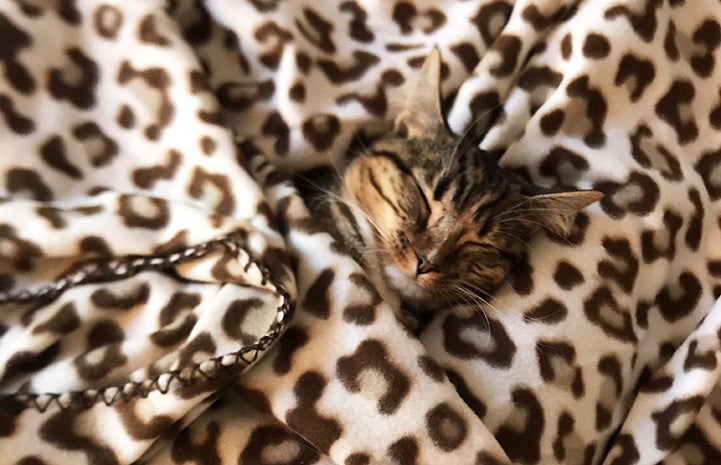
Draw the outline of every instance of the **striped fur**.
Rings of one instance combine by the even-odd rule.
[[[330,207],[323,213],[316,211],[318,217],[329,218],[328,226],[335,235],[366,268],[387,300],[396,300],[417,313],[460,303],[475,304],[492,293],[505,279],[512,266],[522,255],[530,238],[543,228],[557,234],[566,234],[576,212],[600,198],[601,194],[591,191],[553,193],[528,185],[499,166],[496,160],[470,142],[454,135],[446,129],[440,110],[438,71],[440,63],[438,52],[434,50],[424,64],[417,82],[412,86],[407,106],[398,116],[394,132],[378,140],[349,163],[343,171],[337,195],[324,204]]]

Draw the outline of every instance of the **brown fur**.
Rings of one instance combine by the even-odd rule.
[[[561,235],[566,234],[577,211],[601,198],[601,194],[595,191],[549,192],[527,184],[500,167],[494,159],[470,142],[454,135],[446,129],[440,109],[439,77],[440,59],[438,51],[434,49],[427,59],[395,123],[394,132],[378,140],[343,169],[340,196],[356,217],[354,223],[368,225],[356,231],[335,231],[376,278],[378,288],[386,287],[408,307],[418,310],[428,310],[459,303],[474,303],[492,293],[505,279],[511,267],[524,251],[528,240],[542,229]],[[364,244],[357,245],[357,237],[362,237]],[[336,221],[335,226],[349,222]]]

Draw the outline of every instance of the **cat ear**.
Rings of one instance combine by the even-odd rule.
[[[543,224],[544,228],[552,232],[561,236],[567,236],[570,232],[573,221],[577,213],[584,208],[601,199],[604,195],[603,193],[591,190],[576,191],[542,194],[528,197],[537,213],[537,218]]]
[[[440,85],[441,61],[439,48],[434,47],[424,62],[415,81],[410,81],[406,92],[404,104],[394,123],[394,129],[399,132],[405,131],[409,137],[430,137],[439,129],[445,127],[441,108]]]

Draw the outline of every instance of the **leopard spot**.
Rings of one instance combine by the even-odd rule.
[[[208,136],[204,136],[199,139],[198,145],[200,149],[203,154],[207,156],[211,155],[215,151],[217,147],[217,143],[212,137]]]
[[[356,1],[344,1],[340,6],[340,10],[344,12],[348,12],[353,16],[348,26],[348,32],[350,37],[359,42],[364,43],[370,43],[375,39],[375,35],[367,24],[368,14]]]
[[[75,165],[70,162],[63,139],[59,136],[55,135],[48,139],[40,148],[40,155],[44,162],[53,168],[74,179],[81,179],[83,175],[82,171]]]
[[[28,68],[20,61],[19,57],[24,49],[31,47],[33,42],[31,36],[21,29],[16,26],[8,16],[0,13],[0,63],[4,71],[4,76],[17,91],[28,95],[36,90],[36,81]]]
[[[53,195],[50,189],[44,182],[38,173],[33,170],[21,168],[12,168],[6,172],[6,188],[9,193],[17,195],[19,197],[27,197],[34,200],[41,201],[52,201]]]
[[[96,8],[93,14],[93,24],[98,34],[104,38],[114,40],[122,26],[124,20],[122,11],[116,7],[108,4],[103,4]]]
[[[523,253],[517,262],[513,266],[510,275],[510,283],[515,292],[521,295],[528,295],[532,293],[534,288],[533,275],[533,268],[529,261],[526,253]]]
[[[305,438],[321,452],[327,454],[330,448],[341,436],[343,432],[342,424],[334,418],[326,416],[318,412],[316,405],[323,394],[328,383],[326,379],[319,372],[309,371],[299,377],[293,388],[293,392],[296,398],[296,406],[286,414],[285,418],[288,426]]]
[[[333,144],[339,134],[340,128],[340,121],[335,115],[327,114],[318,114],[305,120],[302,125],[303,136],[315,149],[322,152],[328,150]]]
[[[205,171],[199,165],[194,171],[189,185],[187,189],[191,197],[205,202],[216,213],[222,215],[231,215],[235,208],[235,199],[231,190],[231,185],[227,176],[222,174],[212,174]]]
[[[521,40],[517,36],[503,34],[494,43],[491,50],[497,52],[500,56],[501,62],[490,70],[491,74],[498,78],[509,76],[515,69],[518,63],[519,55],[521,50],[522,44]]]
[[[506,368],[511,366],[517,349],[515,345],[501,324],[494,319],[486,319],[480,315],[474,315],[473,317],[461,320],[458,316],[452,314],[446,317],[442,325],[443,333],[443,346],[452,355],[465,360],[481,359],[490,365],[496,367]],[[476,334],[472,336],[466,334],[472,329]]]
[[[576,267],[570,263],[562,259],[558,264],[554,273],[553,277],[558,286],[565,290],[570,290],[584,282],[584,278],[582,272]]]
[[[445,452],[449,452],[457,449],[467,437],[467,425],[465,419],[454,409],[448,403],[441,403],[426,413],[426,429],[431,439],[436,446]]]
[[[420,30],[426,34],[430,34],[436,31],[446,23],[446,17],[443,12],[435,8],[429,8],[423,11],[419,11],[413,3],[402,1],[398,1],[394,7],[393,14],[393,20],[398,26],[403,35],[407,35],[416,30]]]
[[[505,1],[501,0],[497,0],[489,2],[484,2],[473,17],[469,20],[476,26],[485,46],[490,47],[501,32],[511,16],[513,6]]]
[[[531,323],[556,324],[564,320],[568,313],[567,307],[560,301],[553,298],[548,298],[524,313],[524,320]]]
[[[444,371],[440,365],[436,361],[427,355],[423,355],[418,357],[417,361],[418,365],[426,375],[436,382],[442,382],[444,379]]]
[[[17,134],[22,135],[26,135],[32,133],[35,129],[35,122],[31,119],[23,115],[16,110],[13,100],[5,94],[0,94],[0,115],[4,118],[5,122],[10,129]]]
[[[704,51],[700,54],[696,53],[691,56],[690,63],[695,73],[702,78],[707,78],[711,75],[716,63],[715,54],[716,50],[721,46],[721,28],[715,20],[711,19],[707,19],[697,28],[692,37],[693,43]]]
[[[631,249],[631,245],[627,239],[614,239],[606,237],[603,240],[603,245],[608,257],[614,260],[603,259],[598,263],[597,268],[599,275],[607,279],[615,281],[621,289],[630,294],[634,287],[639,269],[639,261]]]
[[[572,37],[571,33],[566,33],[561,41],[560,47],[561,49],[561,55],[564,60],[569,60],[571,56],[573,51],[572,42]]]
[[[705,398],[702,396],[694,396],[685,398],[673,400],[662,410],[653,413],[651,416],[656,424],[655,444],[661,450],[668,451],[676,447],[681,437],[680,432],[684,432],[692,423],[698,411],[705,403]]]
[[[96,290],[91,294],[90,299],[94,305],[103,309],[123,311],[128,311],[140,305],[147,303],[150,295],[150,286],[146,283],[142,283],[131,289],[116,290],[111,287],[101,288]]]
[[[340,84],[360,80],[368,70],[375,66],[380,60],[376,55],[362,50],[357,50],[352,53],[353,58],[351,64],[341,64],[330,59],[317,59],[317,65],[329,80],[334,84]]]
[[[638,341],[633,326],[630,311],[620,305],[610,290],[605,286],[599,288],[589,297],[584,301],[584,312],[591,323],[602,329],[605,334],[618,340],[624,342],[634,343]]]
[[[62,306],[48,319],[34,328],[32,332],[34,334],[38,334],[46,332],[57,334],[68,334],[80,327],[81,321],[78,315],[76,307],[73,302],[68,302]]]
[[[566,6],[561,6],[554,11],[548,14],[544,14],[536,5],[530,4],[524,8],[522,15],[523,19],[532,25],[536,31],[541,31],[556,23],[560,19],[561,19],[566,12]]]
[[[318,462],[320,455],[313,447],[300,436],[283,427],[276,425],[262,425],[253,429],[246,444],[239,457],[239,463],[259,465],[275,465],[310,464]],[[252,0],[254,4],[260,4],[262,0]]]
[[[414,465],[418,464],[419,448],[416,438],[409,436],[404,436],[393,443],[388,449],[388,456],[392,458],[395,462],[395,465]]]
[[[163,347],[172,347],[186,339],[190,334],[197,321],[197,316],[192,312],[200,304],[200,297],[196,294],[179,291],[173,294],[168,302],[159,312],[158,321],[160,329],[150,334],[150,338],[154,344]]]
[[[682,80],[675,80],[667,92],[657,103],[655,107],[655,112],[658,117],[670,125],[676,133],[678,143],[682,145],[687,144],[697,139],[698,135],[698,129],[694,117],[692,105],[695,95],[695,90],[693,85],[690,81]]]
[[[282,28],[276,23],[272,21],[267,21],[255,30],[254,36],[258,44],[261,46],[259,52],[259,59],[261,63],[270,69],[275,70],[278,68],[286,44],[293,40],[293,35],[287,30]]]
[[[282,156],[288,154],[290,139],[290,129],[278,111],[273,111],[268,117],[262,127],[261,131],[263,135],[272,136],[276,139],[274,146],[275,153]]]
[[[629,434],[621,434],[616,439],[613,447],[606,457],[611,465],[633,465],[637,464],[640,458],[640,453],[637,445],[633,437]]]
[[[675,24],[673,20],[669,20],[668,26],[664,40],[664,50],[668,58],[673,62],[677,62],[680,57],[680,50],[679,50],[676,38],[677,36],[677,32]]]
[[[133,228],[156,229],[160,229],[166,226],[170,220],[170,210],[166,200],[151,197],[128,195],[121,195],[118,200],[118,204],[117,213],[120,217],[125,225]]]
[[[163,129],[169,125],[172,120],[175,113],[175,108],[170,98],[169,91],[171,84],[171,80],[170,75],[167,70],[161,67],[152,67],[142,70],[133,68],[128,60],[121,62],[117,77],[117,82],[124,86],[130,87],[133,92],[143,95],[149,90],[154,91],[159,95],[156,106],[155,113],[155,120],[149,124],[145,126],[144,134],[149,140],[154,141],[158,140]],[[148,108],[148,112],[152,113],[152,108]]]
[[[687,354],[683,366],[684,371],[687,372],[693,369],[700,369],[708,371],[711,371],[715,369],[717,365],[717,361],[716,354],[713,348],[710,349],[705,352],[699,352],[699,340],[692,340],[689,344]]]
[[[60,355],[61,349],[61,343],[58,341],[46,347],[38,347],[37,352],[21,350],[14,353],[4,362],[4,370],[0,378],[0,385],[6,385],[10,382],[22,377],[31,376],[49,365]],[[3,426],[0,426],[0,430],[2,430]]]
[[[148,14],[142,18],[138,26],[138,37],[141,43],[149,44],[161,47],[165,47],[171,44],[169,39],[158,32],[158,27],[156,23],[156,16],[153,14]]]
[[[585,57],[593,59],[601,59],[606,57],[609,55],[611,48],[609,41],[605,36],[594,33],[589,33],[586,37],[582,50]]]
[[[480,61],[480,56],[475,46],[470,42],[460,42],[449,49],[457,56],[467,73],[473,72],[472,71]]]
[[[519,387],[512,390],[511,397],[515,407],[512,415],[516,418],[503,423],[494,434],[497,440],[513,463],[537,463],[540,459],[540,442],[545,426],[545,415],[540,403],[532,391],[524,387]]]
[[[696,275],[688,271],[683,271],[678,277],[678,283],[671,283],[660,290],[656,296],[655,302],[658,307],[661,314],[666,321],[674,322],[691,314],[696,308],[696,306],[701,297],[703,289],[701,284]]]
[[[100,77],[100,69],[97,63],[80,49],[76,47],[71,47],[65,51],[70,62],[63,68],[51,68],[48,73],[48,89],[53,97],[58,100],[67,100],[79,109],[88,109],[96,104],[96,92]]]
[[[711,199],[714,200],[721,198],[721,149],[713,152],[707,152],[703,154],[695,165],[696,170],[702,178]]]
[[[612,20],[618,17],[624,17],[630,24],[636,34],[645,42],[651,42],[657,29],[658,23],[656,17],[656,10],[662,6],[663,0],[645,0],[645,3],[640,2],[632,8],[625,5],[617,5],[612,7],[605,11],[604,16],[605,20]],[[643,9],[639,12],[633,10],[640,10],[641,4]]]
[[[595,148],[603,146],[606,141],[606,136],[603,131],[603,127],[607,114],[608,106],[602,92],[595,88],[589,86],[589,76],[585,75],[579,77],[568,84],[566,89],[568,96],[573,98],[572,106],[581,105],[585,106],[585,111],[578,107],[579,114],[583,114],[584,118],[578,118],[568,121],[571,126],[567,129],[576,133],[584,135],[583,139],[586,145]]]
[[[642,256],[645,263],[650,263],[662,257],[671,260],[674,258],[676,249],[676,237],[683,223],[683,219],[681,215],[671,210],[665,209],[663,219],[663,226],[653,230],[649,229],[643,231],[641,237]]]
[[[264,309],[264,301],[258,298],[248,298],[250,299],[236,300],[231,302],[225,310],[221,322],[221,326],[225,335],[233,340],[240,341],[244,346],[248,346],[254,343],[257,338],[250,332],[246,331],[244,327],[250,319],[250,322],[259,311]]]
[[[134,127],[136,122],[135,115],[132,109],[128,105],[124,104],[118,108],[118,112],[116,117],[116,121],[120,127],[126,129],[130,129]]]
[[[527,92],[531,92],[540,87],[549,87],[554,88],[560,85],[562,81],[562,74],[557,72],[546,66],[541,66],[537,67],[527,67],[518,80],[518,87],[527,91]]]
[[[106,135],[96,123],[88,121],[73,128],[73,134],[77,140],[81,142],[83,147],[89,158],[91,166],[97,168],[106,166],[119,154],[119,147],[115,140]]]
[[[277,356],[273,362],[273,371],[279,375],[284,375],[291,372],[293,355],[308,343],[310,339],[308,334],[302,327],[294,326],[288,329],[278,341],[279,350]]]
[[[181,155],[176,149],[170,149],[166,155],[167,161],[163,164],[140,168],[135,168],[132,173],[131,177],[135,185],[141,188],[146,189],[152,188],[159,180],[172,180],[181,162]]]
[[[601,191],[606,195],[599,201],[602,208],[607,214],[613,218],[622,218],[629,212],[638,216],[643,216],[653,211],[656,206],[660,196],[660,189],[656,182],[649,176],[639,171],[633,171],[626,180],[622,182],[606,181],[600,182],[595,184],[594,189]]]
[[[385,116],[388,104],[384,87],[382,85],[378,84],[372,93],[364,94],[357,92],[352,92],[343,94],[336,98],[336,103],[342,105],[352,101],[358,101],[366,111],[374,116],[381,117]]]
[[[344,465],[369,465],[371,462],[371,457],[367,453],[357,452],[348,456],[344,461]]]
[[[625,85],[630,93],[630,98],[631,102],[636,102],[641,98],[644,92],[653,81],[656,73],[655,68],[652,62],[642,58],[637,58],[633,53],[626,53],[622,58],[618,66],[614,82],[616,86]]]
[[[305,311],[316,317],[324,320],[330,318],[331,308],[331,287],[335,277],[335,273],[332,269],[327,268],[318,275],[306,292],[301,304],[301,308]]]
[[[479,418],[483,419],[488,410],[486,405],[474,395],[462,375],[452,370],[447,370],[447,376],[449,380],[455,388],[458,394],[474,413]]]
[[[536,354],[541,375],[545,382],[556,385],[562,389],[571,392],[574,398],[578,399],[584,394],[585,390],[582,374],[582,369],[576,362],[576,353],[574,347],[565,342],[543,340],[539,340],[536,344]]]
[[[303,7],[303,17],[307,24],[296,18],[294,22],[298,30],[305,38],[309,42],[324,52],[329,53],[336,53],[336,47],[332,39],[332,34],[334,27],[332,23],[324,18],[312,9],[308,7]]]
[[[290,99],[297,103],[301,104],[305,102],[306,94],[306,89],[304,84],[299,81],[292,86],[289,91],[289,95]]]
[[[642,123],[630,137],[630,141],[632,146],[632,155],[637,162],[645,168],[649,168],[657,170],[665,179],[672,181],[679,181],[683,179],[683,175],[678,158],[669,152],[664,146],[659,143],[654,145],[652,142],[652,131]]]
[[[694,251],[698,250],[701,242],[703,232],[704,210],[703,205],[699,191],[692,187],[688,192],[689,199],[694,207],[694,212],[688,224],[685,236],[685,243],[689,249]]]
[[[590,165],[584,157],[562,146],[556,146],[545,156],[539,167],[539,173],[543,176],[554,178],[557,185],[562,186],[570,186],[575,184],[588,170]]]
[[[338,360],[336,367],[336,373],[345,388],[350,392],[359,393],[371,399],[376,400],[378,412],[385,415],[391,415],[395,413],[406,398],[410,389],[410,380],[392,361],[385,347],[380,341],[372,339],[361,343],[353,354],[342,357]]]

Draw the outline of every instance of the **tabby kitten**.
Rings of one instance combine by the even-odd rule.
[[[440,53],[435,48],[425,61],[391,133],[377,140],[341,169],[339,184],[325,202],[310,203],[316,218],[325,224],[365,268],[384,299],[397,308],[416,313],[464,303],[476,303],[489,296],[505,279],[511,267],[523,253],[530,238],[543,229],[559,235],[566,235],[577,212],[603,196],[597,191],[553,192],[531,185],[498,165],[496,161],[470,141],[452,134],[445,126],[440,104]],[[412,319],[399,312],[403,321],[412,325]],[[456,306],[458,313],[469,307]]]

